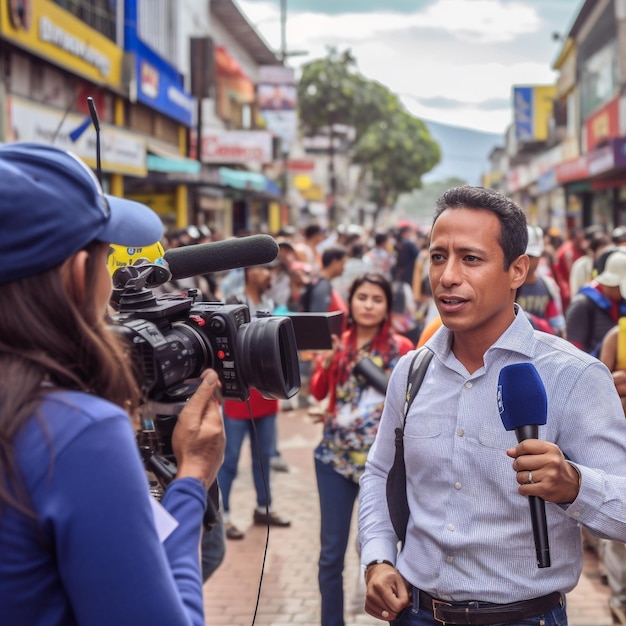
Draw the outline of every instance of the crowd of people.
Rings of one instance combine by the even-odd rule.
[[[356,363],[365,356],[373,358],[387,375],[394,369],[399,358],[409,350],[427,343],[445,322],[433,297],[431,232],[411,225],[373,233],[353,225],[330,232],[314,222],[299,231],[288,227],[275,235],[280,250],[278,260],[269,267],[266,289],[273,313],[342,311],[344,315],[344,333],[336,338],[331,352],[300,354],[305,390],[300,395],[310,414],[323,423],[322,439],[314,452],[321,511],[321,549],[319,565],[319,582],[322,601],[322,623],[327,626],[343,625],[343,594],[342,571],[353,505],[357,498],[365,460],[377,431],[384,395],[353,370]],[[601,227],[573,228],[565,241],[553,228],[545,232],[538,225],[527,225],[524,254],[529,258],[523,281],[512,290],[515,305],[521,308],[532,329],[557,337],[603,361],[612,372],[615,388],[626,406],[626,356],[618,359],[619,344],[626,353],[626,330],[619,328],[619,320],[626,312],[626,248],[626,231],[619,227],[611,234]],[[626,589],[626,565],[621,557],[624,548],[622,542],[599,539],[585,528],[583,532],[583,545],[598,552],[612,592],[611,610],[617,624],[625,625]],[[239,269],[219,278],[218,296],[234,298],[245,291],[245,272]],[[370,301],[376,312],[362,312],[362,302]],[[276,514],[277,524],[287,526],[289,521]],[[231,537],[243,537],[243,532],[231,528]],[[265,455],[278,455],[269,445]]]
[[[329,349],[299,352],[303,385],[298,397],[320,423],[320,440],[313,453],[320,508],[319,582],[322,626],[344,625],[343,570],[354,506],[358,502],[358,546],[365,573],[367,613],[398,626],[435,626],[439,624],[567,624],[564,595],[576,585],[582,566],[581,526],[586,542],[597,549],[605,565],[614,623],[626,626],[626,419],[626,232],[620,227],[610,234],[600,227],[571,230],[566,241],[527,222],[519,206],[495,191],[467,186],[448,190],[438,201],[430,232],[408,225],[373,233],[354,225],[329,231],[318,223],[274,233],[280,252],[271,263],[165,283],[156,292],[196,294],[201,300],[245,304],[252,315],[341,312],[342,324]],[[10,624],[203,624],[202,586],[224,559],[226,540],[243,540],[246,534],[234,524],[230,505],[244,438],[250,437],[256,502],[250,502],[252,524],[289,528],[292,522],[276,510],[271,474],[289,469],[278,448],[277,415],[294,405],[264,398],[253,389],[249,403],[219,397],[217,372],[203,371],[177,420],[171,441],[177,471],[159,502],[151,497],[135,434],[143,412],[140,382],[134,377],[127,346],[111,328],[111,258],[116,246],[139,248],[157,242],[164,232],[159,218],[144,205],[105,195],[93,174],[71,153],[35,144],[0,145],[0,292],[7,305],[0,310],[0,622]],[[531,364],[545,393],[548,419],[537,422],[539,438],[519,439],[503,425],[497,392],[504,367]],[[551,567],[537,567],[526,495],[543,499],[552,552]],[[169,234],[158,250],[213,241],[219,237],[202,224]],[[401,462],[407,493],[405,531],[398,535],[396,491],[390,496],[388,477]],[[408,383],[416,345],[431,354],[415,396]],[[222,504],[209,526],[204,512],[218,483]]]

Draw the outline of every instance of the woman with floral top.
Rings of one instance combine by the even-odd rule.
[[[370,272],[356,279],[350,287],[348,301],[349,314],[347,330],[340,337],[333,337],[333,350],[318,358],[310,383],[311,394],[320,401],[328,396],[328,411],[324,424],[323,438],[315,451],[315,463],[321,510],[321,548],[319,564],[319,582],[322,599],[322,626],[343,626],[343,568],[354,505],[358,495],[358,481],[363,471],[367,455],[376,435],[385,396],[354,371],[355,364],[366,357],[388,375],[399,359],[414,347],[410,340],[392,331],[389,320],[392,301],[391,284],[380,274]]]

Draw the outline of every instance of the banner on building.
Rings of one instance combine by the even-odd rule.
[[[73,132],[82,127],[85,118],[79,115],[62,111],[21,98],[12,95],[9,102],[8,126],[5,136],[11,141],[33,142],[49,144],[73,152],[80,157],[91,167],[96,167],[96,137],[95,130],[87,125],[82,133],[71,136]],[[101,150],[103,171],[138,176],[146,176],[146,147],[144,139],[137,134],[106,124],[101,124],[102,128],[101,134],[102,142]]]
[[[201,161],[205,163],[236,164],[256,163],[261,164],[266,164],[273,161],[272,141],[272,134],[265,131],[231,131],[215,129],[205,129],[202,134],[201,151]]]
[[[550,86],[514,86],[513,91],[513,98],[514,120],[516,137],[519,142],[526,143],[542,141],[547,141],[549,134],[550,122],[553,112],[553,107],[556,96],[556,85]]]
[[[295,140],[297,131],[297,91],[294,70],[288,67],[280,66],[260,66],[259,71],[259,80],[257,88],[257,102],[261,117],[267,129],[275,136],[281,138],[281,151],[286,154]]]
[[[123,51],[104,35],[86,25],[83,21],[51,0],[43,0],[23,2],[20,10],[16,10],[16,3],[10,0],[0,0],[0,39],[5,38],[22,48],[36,55],[88,79],[96,83],[120,88],[121,84]]]

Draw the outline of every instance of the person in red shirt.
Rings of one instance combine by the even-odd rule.
[[[237,474],[237,468],[243,442],[247,434],[250,437],[253,479],[257,498],[257,505],[253,514],[253,523],[257,525],[268,525],[284,527],[290,526],[290,520],[276,513],[272,508],[272,499],[270,485],[270,463],[276,447],[276,420],[279,407],[278,400],[265,398],[255,389],[250,389],[249,406],[246,401],[224,400],[223,407],[226,444],[224,461],[218,475],[218,482],[222,497],[223,516],[226,538],[233,540],[243,539],[244,535],[232,522],[230,515],[230,494],[233,482]],[[271,283],[271,271],[276,266],[274,262],[264,265],[245,268],[245,283],[244,292],[227,299],[227,303],[241,303],[247,305],[252,319],[260,309],[271,313],[275,305],[267,296]]]
[[[566,312],[570,302],[571,298],[569,279],[572,267],[575,261],[586,253],[589,243],[586,232],[582,227],[576,227],[570,230],[569,238],[556,250],[555,255],[553,269],[553,274],[561,293],[562,310]]]

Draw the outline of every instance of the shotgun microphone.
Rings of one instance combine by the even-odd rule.
[[[547,418],[547,398],[545,388],[537,370],[531,363],[526,362],[505,366],[500,372],[498,382],[498,409],[506,431],[515,430],[518,442],[528,439],[538,439],[538,426],[546,424]],[[528,496],[538,567],[540,568],[551,567],[545,506],[545,501],[537,496]]]
[[[272,236],[259,234],[203,244],[198,244],[169,249],[165,253],[163,258],[171,274],[173,279],[180,279],[238,268],[266,264],[276,259],[280,247]]]

